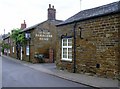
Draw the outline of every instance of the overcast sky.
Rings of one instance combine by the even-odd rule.
[[[65,20],[70,17],[77,13],[81,10],[89,9],[92,8],[96,7],[110,3],[117,1],[120,1],[118,0],[81,0],[81,4],[80,5],[80,0],[0,0],[0,34],[4,34],[4,28],[6,33],[10,32],[13,28],[20,28],[21,22],[22,24],[24,19],[25,20],[27,24],[27,28],[28,27],[41,22],[47,20],[47,11],[49,4],[54,5],[54,6],[56,10],[56,18],[59,20]]]

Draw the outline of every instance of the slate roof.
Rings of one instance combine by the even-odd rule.
[[[2,35],[0,35],[0,40],[2,40]]]
[[[67,24],[77,21],[88,19],[99,16],[110,14],[118,12],[120,12],[120,1],[119,1],[112,3],[98,7],[94,8],[81,11],[73,16],[69,18],[63,22],[57,25],[58,26]]]
[[[22,32],[28,31],[37,27],[37,26],[46,22],[49,22],[56,25],[60,23],[60,22],[64,22],[61,20],[46,20],[46,21],[39,23],[29,27],[22,30]]]
[[[9,38],[10,36],[10,34],[4,34],[6,35],[2,35],[2,39],[4,40]]]

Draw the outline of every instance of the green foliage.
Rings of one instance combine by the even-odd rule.
[[[18,33],[17,41],[22,44],[24,44],[26,42],[25,38],[25,34],[23,33],[19,34]]]
[[[10,45],[8,44],[4,44],[3,43],[2,48],[7,49],[11,48],[10,47]]]
[[[13,40],[13,41],[17,42],[18,40],[18,36],[20,32],[20,29],[16,28],[17,29],[13,29],[12,32],[11,37]]]
[[[18,43],[22,45],[26,42],[25,38],[25,34],[21,32],[21,30],[17,28],[15,29],[13,29],[12,32],[11,37],[15,43]]]
[[[4,55],[4,48],[2,46],[2,52]]]
[[[4,53],[4,49],[10,49],[10,45],[6,43],[2,43],[2,53]]]

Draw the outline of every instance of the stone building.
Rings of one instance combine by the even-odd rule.
[[[10,38],[10,34],[7,34],[3,36],[2,46],[3,45],[4,45],[3,50],[4,48],[4,54],[9,56],[10,54],[10,41],[11,43]],[[1,49],[2,49],[2,48],[1,47]]]
[[[35,63],[39,62],[39,61],[36,57],[35,59],[35,55],[39,55],[44,56],[45,63],[46,62],[54,63],[53,62],[55,61],[56,57],[56,37],[57,39],[56,34],[57,34],[56,31],[56,24],[58,24],[63,21],[59,20],[56,20],[56,10],[53,5],[51,8],[51,4],[49,4],[48,13],[48,19],[46,21],[39,23],[27,28],[25,28],[26,26],[24,21],[24,24],[21,24],[21,25],[23,29],[21,32],[25,33],[25,37],[27,41],[26,44],[27,45],[22,46],[19,53],[21,61],[22,60],[29,61]],[[14,46],[13,49],[14,51]]]
[[[118,32],[120,25],[120,7],[119,9],[120,2],[115,2],[113,3],[94,8],[81,11],[78,13],[69,18],[63,22],[57,25],[58,36],[57,49],[57,57],[56,64],[58,68],[62,70],[66,70],[70,72],[85,73],[83,74],[95,75],[103,77],[117,78],[119,70],[118,72],[119,54],[119,50],[118,45],[119,41]]]

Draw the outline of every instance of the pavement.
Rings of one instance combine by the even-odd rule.
[[[24,65],[39,71],[41,71],[48,74],[55,76],[71,81],[85,85],[100,89],[120,89],[120,81],[119,81],[115,79],[106,78],[102,78],[95,76],[90,76],[86,74],[71,73],[66,71],[60,70],[57,69],[55,63],[49,63],[33,64],[28,62],[22,61],[6,56],[2,55],[4,57],[6,57],[10,58],[10,59],[20,63]]]

